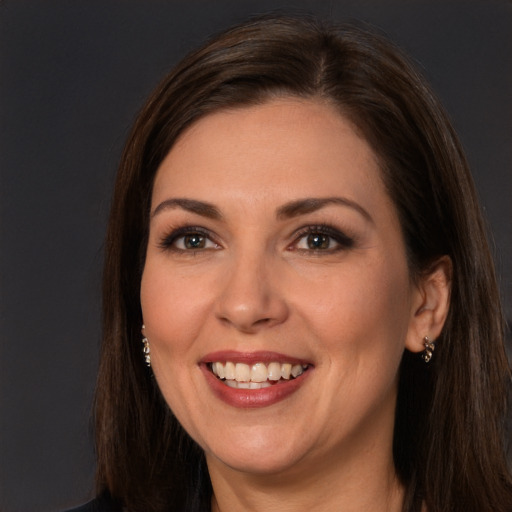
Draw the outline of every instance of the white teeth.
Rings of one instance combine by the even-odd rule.
[[[294,378],[295,378],[302,374],[304,370],[303,371],[302,365],[293,365],[291,369],[291,373]]]
[[[263,382],[259,383],[255,382],[251,382],[250,385],[250,389],[259,389],[269,387],[272,385],[268,382]]]
[[[260,389],[272,386],[269,382],[264,382],[260,383],[252,382],[244,383],[246,382],[238,382],[234,380],[227,380],[223,382],[229,387],[237,389]]]
[[[217,362],[215,363],[213,363],[212,368],[215,374],[221,379],[225,378],[224,365],[221,364],[223,363]]]
[[[277,382],[282,379],[288,380],[291,378],[297,378],[308,368],[308,364],[297,364],[272,362],[267,365],[261,362],[250,366],[244,363],[234,363],[229,361],[225,363],[219,362],[213,362],[211,365],[212,372],[220,379],[224,379],[226,384],[231,387],[235,387],[243,389],[258,389],[271,385],[269,381]]]
[[[264,363],[257,363],[252,366],[250,380],[255,383],[259,383],[264,382],[267,380],[267,368]]]
[[[235,378],[235,367],[234,363],[230,362],[226,362],[224,366],[224,378],[227,380],[234,380]],[[218,363],[221,364],[223,363]]]
[[[238,382],[246,382],[250,381],[251,372],[250,368],[247,364],[241,363],[236,363],[235,370],[235,380]]]
[[[281,375],[283,379],[290,379],[292,365],[288,363],[286,363],[281,365]]]
[[[282,375],[281,368],[282,364],[275,362],[273,362],[268,365],[268,379],[274,381],[279,381]]]

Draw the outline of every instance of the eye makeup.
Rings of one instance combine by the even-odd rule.
[[[289,250],[310,252],[319,253],[332,253],[352,248],[356,240],[339,229],[327,224],[306,225],[293,235],[294,241],[288,247]]]
[[[220,249],[220,245],[216,242],[214,234],[210,231],[200,226],[191,226],[187,225],[172,230],[161,238],[158,245],[161,250],[165,251],[182,252],[194,252],[204,250]]]
[[[286,250],[318,255],[334,253],[352,248],[356,244],[356,239],[339,229],[327,224],[310,224],[302,227],[291,234],[292,242],[286,246]],[[166,232],[159,241],[158,246],[162,251],[170,251],[176,253],[196,253],[200,251],[217,250],[222,248],[217,236],[211,231],[201,226],[191,225],[184,225]]]

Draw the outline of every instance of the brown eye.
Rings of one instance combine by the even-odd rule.
[[[212,236],[209,232],[201,228],[187,227],[180,228],[165,236],[160,243],[160,247],[164,250],[180,252],[190,252],[214,249],[220,249],[219,245],[213,241]]]
[[[330,246],[331,238],[327,235],[320,233],[312,233],[307,236],[306,242],[309,249],[315,250],[319,250],[328,249]]]
[[[202,235],[198,233],[187,235],[183,237],[183,244],[184,248],[189,249],[203,249],[206,245],[206,238]]]
[[[354,244],[354,239],[348,236],[342,232],[330,226],[325,225],[323,226],[307,226],[302,232],[297,235],[296,241],[293,245],[294,248],[299,250],[318,254],[323,252],[327,253],[331,253],[351,248]]]

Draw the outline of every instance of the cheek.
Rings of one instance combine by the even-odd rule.
[[[198,288],[199,283],[189,279],[180,279],[179,272],[174,271],[170,272],[167,264],[148,258],[141,281],[141,304],[144,323],[146,327],[145,333],[150,343],[152,369],[159,387],[167,403],[189,432],[194,432],[193,423],[189,422],[189,417],[199,406],[193,396],[198,396],[197,384],[191,377],[197,370],[197,363],[199,351],[197,340],[207,307],[204,295]]]
[[[324,341],[323,348],[334,363],[349,369],[352,365],[361,363],[360,359],[367,358],[367,362],[378,365],[379,359],[392,361],[393,367],[400,358],[403,351],[410,315],[410,290],[408,276],[405,265],[392,264],[392,261],[365,261],[365,265],[347,265],[348,272],[332,273],[329,279],[311,279],[303,286],[308,292],[304,297],[300,308],[303,314],[314,327],[319,339]],[[390,360],[391,353],[397,356]]]
[[[141,304],[143,317],[146,328],[146,334],[149,338],[153,353],[174,356],[189,350],[201,327],[201,319],[205,317],[208,299],[201,286],[201,282],[190,278],[186,279],[180,279],[179,272],[171,272],[162,265],[156,264],[150,260],[146,264],[141,283]]]

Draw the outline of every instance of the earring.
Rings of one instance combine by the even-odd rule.
[[[143,335],[144,336],[142,340],[143,345],[143,349],[144,359],[146,366],[151,367],[151,363],[150,348],[148,338]],[[144,331],[145,327],[144,323],[142,326],[142,330]]]
[[[430,340],[428,336],[425,336],[423,342],[424,340],[424,344],[425,348],[421,356],[425,363],[428,363],[431,359],[433,355],[433,353],[435,349],[435,342]]]

